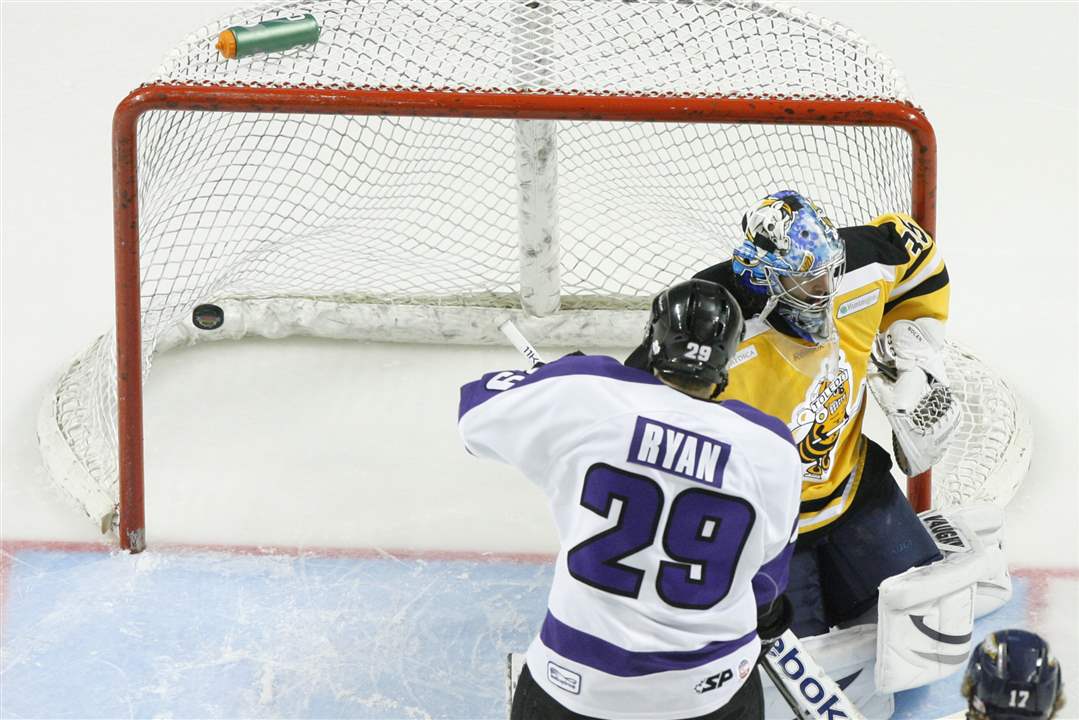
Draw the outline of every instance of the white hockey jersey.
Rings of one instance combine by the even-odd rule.
[[[760,646],[756,631],[757,607],[770,602],[785,589],[799,501],[801,464],[786,424],[738,402],[711,403],[696,400],[659,382],[649,373],[625,366],[611,357],[571,355],[532,370],[491,373],[462,387],[458,427],[470,453],[512,464],[543,489],[550,501],[561,544],[545,619],[525,661],[538,684],[559,703],[577,713],[594,717],[663,720],[701,716],[724,705],[754,669]]]

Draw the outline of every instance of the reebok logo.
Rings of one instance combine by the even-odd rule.
[[[777,659],[780,670],[792,681],[797,684],[797,688],[803,699],[808,702],[816,716],[828,720],[835,720],[851,717],[840,707],[844,704],[837,694],[826,691],[821,681],[807,673],[805,665],[799,656],[799,651],[797,647],[786,650],[781,639],[773,645],[768,654]]]
[[[709,691],[714,690],[722,686],[725,682],[733,677],[733,673],[729,668],[724,670],[709,677],[697,684],[694,689],[699,695]]]

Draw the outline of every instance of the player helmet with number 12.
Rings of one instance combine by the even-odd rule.
[[[744,325],[741,310],[732,295],[720,285],[702,280],[691,280],[673,286],[657,295],[653,302],[646,337],[649,369],[662,378],[691,383],[699,387],[714,386],[707,395],[713,397],[725,388],[728,380],[727,365],[733,358],[743,334]]]
[[[845,269],[845,247],[832,223],[819,206],[796,192],[785,190],[769,195],[747,211],[741,220],[745,240],[733,252],[732,269],[752,292],[769,295],[777,303],[776,310],[800,337],[814,343],[822,343],[832,335],[832,300],[836,294]]]
[[[961,687],[963,695],[968,701],[967,717],[971,720],[1047,720],[1053,717],[1064,702],[1060,666],[1050,652],[1047,642],[1037,635],[1023,630],[1009,629],[989,634],[973,651]]]

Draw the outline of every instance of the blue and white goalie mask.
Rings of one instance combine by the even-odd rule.
[[[778,313],[801,338],[816,344],[830,340],[834,333],[833,302],[845,269],[845,247],[832,223],[819,206],[796,192],[786,190],[769,195],[745,213],[742,220],[744,241],[733,253],[733,271],[752,292],[768,295]]]

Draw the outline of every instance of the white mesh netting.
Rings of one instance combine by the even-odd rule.
[[[791,6],[741,0],[395,0],[318,0],[270,3],[243,9],[195,32],[170,54],[152,81],[215,84],[310,85],[432,89],[459,91],[527,91],[704,96],[790,96],[844,98],[858,97],[909,100],[902,76],[894,70],[889,60],[850,29]],[[224,62],[213,47],[219,32],[227,27],[312,13],[322,29],[317,46]]]
[[[498,342],[491,314],[516,310],[533,288],[523,285],[520,198],[531,181],[517,170],[523,122],[494,119],[282,114],[156,110],[140,117],[137,134],[144,378],[155,352],[197,340],[295,334],[431,342]],[[886,59],[850,30],[800,11],[761,3],[726,0],[372,0],[365,2],[330,1],[271,4],[245,10],[195,32],[169,55],[153,82],[266,86],[312,86],[515,93],[772,97],[777,96],[908,101],[905,85]],[[556,291],[562,310],[542,319],[522,318],[524,329],[540,342],[588,345],[632,344],[644,323],[640,311],[656,291],[722,258],[737,237],[742,210],[768,191],[792,186],[821,203],[839,224],[857,224],[885,211],[911,211],[911,140],[903,130],[881,127],[691,123],[556,121],[540,129],[549,146],[550,231],[557,233]],[[117,499],[115,340],[103,335],[63,376],[42,410],[39,433],[50,472],[95,520],[112,511]],[[994,473],[1005,461],[1007,438],[1017,434],[1015,400],[993,376],[956,353],[957,363],[974,374],[957,392],[971,410],[966,441],[949,455],[937,486],[949,502],[980,495],[1000,498]],[[226,62],[213,47],[222,28],[311,12],[322,27],[317,45]],[[209,301],[225,307],[226,323],[219,331],[196,331],[189,320],[193,306]],[[999,432],[982,429],[987,417],[1010,426]]]

